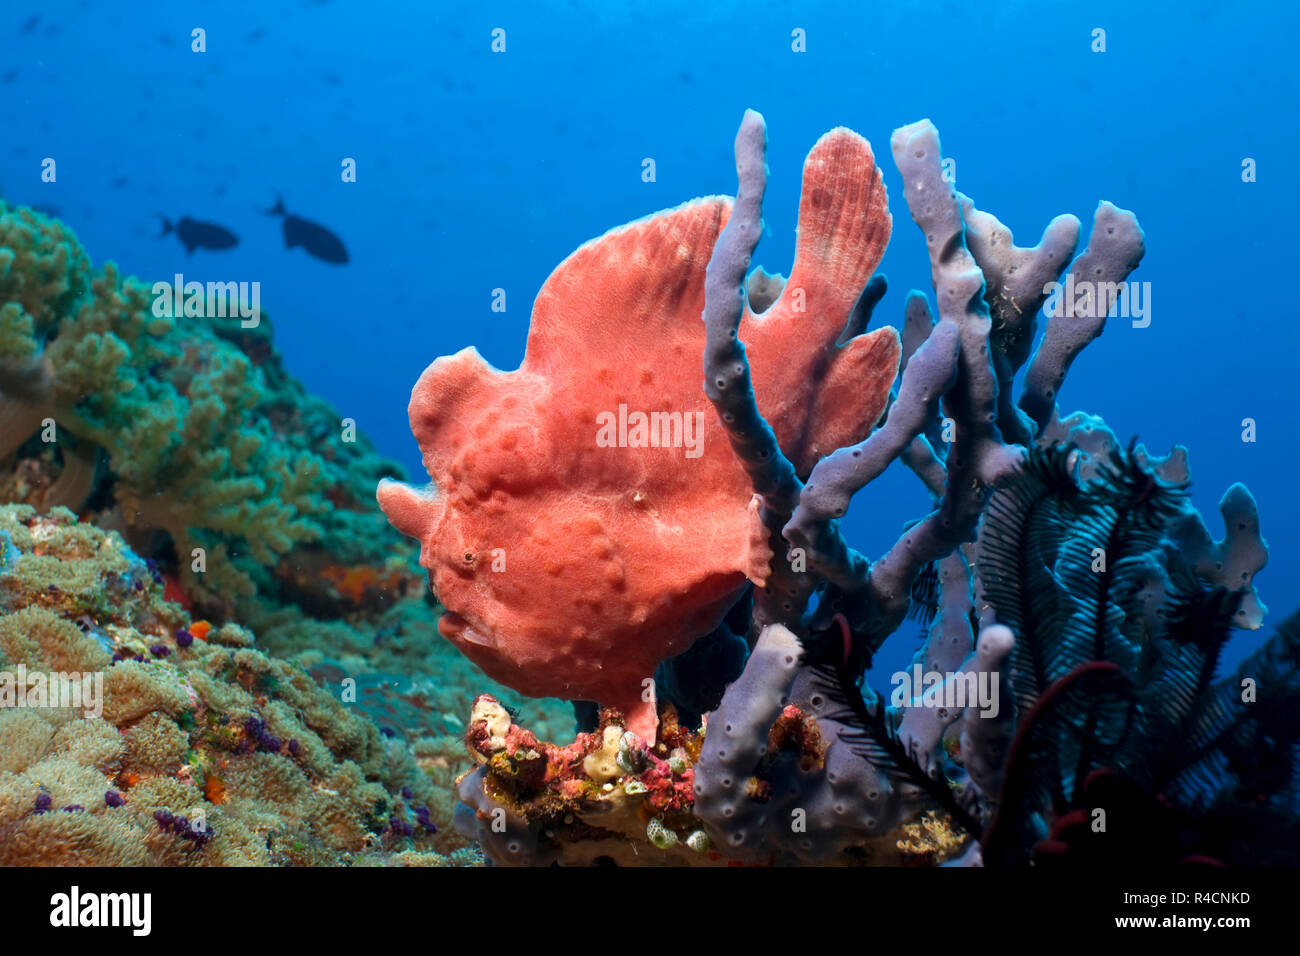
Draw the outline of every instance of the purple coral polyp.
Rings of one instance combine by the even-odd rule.
[[[213,833],[211,827],[203,823],[191,823],[186,817],[175,815],[165,810],[154,811],[154,817],[163,831],[172,833],[180,839],[192,842],[197,846],[204,846],[211,840]]]
[[[283,741],[268,731],[264,721],[254,716],[250,716],[245,722],[244,727],[245,733],[254,748],[272,752],[279,752],[284,745]]]

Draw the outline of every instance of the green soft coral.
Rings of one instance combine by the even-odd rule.
[[[0,308],[0,365],[7,363],[25,363],[40,349],[35,337],[34,320],[17,302],[9,302]]]
[[[262,411],[264,376],[238,348],[202,319],[178,325],[152,313],[150,288],[131,277],[123,278],[111,262],[95,271],[73,233],[58,221],[0,202],[0,420],[0,461],[9,457],[50,418],[57,424],[56,442],[63,442],[63,432],[104,449],[115,477],[114,496],[127,524],[138,531],[163,530],[172,538],[186,591],[207,602],[227,607],[256,591],[255,578],[297,545],[321,539],[321,518],[330,508],[323,494],[330,483],[326,462],[312,450],[283,441]],[[196,549],[202,549],[207,569],[197,572]]]
[[[72,231],[58,221],[51,220],[29,209],[8,206],[0,199],[0,284],[5,290],[5,303],[16,303],[35,320],[37,331],[43,333],[52,327],[84,297],[91,274],[90,262]]]

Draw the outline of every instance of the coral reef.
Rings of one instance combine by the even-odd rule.
[[[377,455],[363,433],[290,377],[274,347],[269,316],[249,328],[236,316],[186,315],[183,321],[154,315],[148,287],[108,266],[95,271],[67,226],[27,209],[3,206],[0,220],[0,500],[19,503],[0,511],[0,735],[5,758],[0,783],[5,862],[434,865],[479,863],[481,856],[452,826],[456,777],[473,764],[463,748],[465,710],[484,686],[483,676],[437,634],[440,611],[372,497],[375,481],[403,473]],[[18,708],[2,697],[4,680],[68,669],[103,677],[104,712],[96,718],[45,706]],[[527,700],[492,686],[531,725],[559,737],[573,726],[567,704]],[[195,570],[186,549],[205,548],[207,568]]]
[[[1061,215],[1029,249],[944,178],[937,132],[926,120],[896,131],[890,143],[911,217],[926,236],[937,309],[921,291],[907,295],[901,330],[869,327],[889,284],[874,272],[892,232],[884,185],[867,141],[843,128],[822,136],[804,163],[798,239],[790,278],[753,268],[767,177],[765,124],[749,111],[736,138],[737,199],[704,198],[612,231],[569,256],[539,293],[523,366],[498,373],[471,350],[435,361],[416,385],[408,411],[433,484],[417,490],[336,409],[302,389],[274,351],[270,318],[159,314],[149,287],[91,262],[64,224],[0,203],[0,503],[0,587],[0,864],[203,865],[1121,865],[1142,860],[1296,864],[1300,829],[1300,615],[1227,676],[1216,672],[1233,628],[1261,628],[1267,611],[1253,583],[1268,557],[1255,501],[1241,484],[1223,495],[1221,541],[1189,502],[1187,451],[1158,456],[1082,411],[1063,417],[1057,403],[1070,366],[1099,333],[1146,245],[1134,214],[1102,202],[1079,255],[1080,221]],[[896,459],[918,474],[932,505],[874,562],[850,545],[840,525],[852,501]],[[863,684],[873,656],[911,614],[924,629],[911,680],[889,700]],[[417,537],[436,603],[396,532]],[[1076,298],[1064,312],[1049,305],[1063,275]],[[1113,822],[1098,840],[1097,810]]]
[[[1300,823],[1297,624],[1294,618],[1235,674],[1215,683],[1217,657],[1233,626],[1258,628],[1264,612],[1252,581],[1268,557],[1253,499],[1239,484],[1223,498],[1226,539],[1216,542],[1186,498],[1186,452],[1158,458],[1082,412],[1062,419],[1056,403],[1069,366],[1098,334],[1145,246],[1134,214],[1102,202],[1086,249],[1072,260],[1081,224],[1069,215],[1053,220],[1036,247],[1017,248],[1008,229],[956,191],[944,176],[937,132],[927,120],[897,130],[890,142],[911,216],[926,236],[938,311],[917,291],[906,302],[900,368],[883,423],[872,431],[886,362],[870,358],[843,379],[808,374],[830,355],[876,354],[895,332],[864,333],[887,284],[868,275],[887,237],[884,197],[866,142],[842,129],[823,137],[805,167],[799,253],[790,281],[749,268],[762,228],[766,135],[761,116],[747,112],[735,142],[739,191],[730,215],[712,214],[710,263],[700,276],[700,231],[685,226],[716,200],[703,200],[616,231],[577,252],[542,290],[523,370],[501,376],[470,352],[433,363],[412,394],[411,420],[435,485],[422,493],[385,483],[378,493],[391,521],[419,539],[434,588],[457,614],[448,630],[462,649],[519,690],[596,691],[600,723],[566,748],[541,742],[488,698],[478,700],[466,740],[479,768],[462,779],[459,825],[496,863],[644,862],[821,863],[900,862],[1011,865],[1054,858],[1107,866],[1149,850],[1133,820],[1151,821],[1164,859],[1294,862]],[[622,598],[630,573],[587,587],[613,557],[630,553],[622,535],[603,538],[603,551],[547,530],[560,513],[567,527],[606,531],[646,472],[645,456],[632,450],[595,459],[594,414],[630,393],[590,388],[570,421],[546,411],[552,374],[571,399],[590,382],[640,381],[639,401],[695,409],[696,392],[664,389],[694,357],[703,361],[705,392],[747,485],[714,462],[690,473],[689,494],[714,510],[666,511],[642,543],[660,562],[632,593],[682,602],[671,632],[649,651]],[[839,527],[851,500],[897,459],[917,472],[934,504],[875,562],[850,547]],[[938,676],[888,702],[861,684],[871,656],[911,612],[927,626],[915,671]],[[628,686],[533,675],[572,665],[575,652],[626,678],[677,652],[659,671],[658,693],[628,703]],[[538,528],[536,564],[485,574],[488,549]],[[668,287],[682,309],[702,307],[703,342],[655,321]],[[770,390],[775,365],[799,371],[802,417],[794,428]],[[1105,792],[1124,840],[1092,841],[1079,816]],[[697,576],[702,553],[754,589],[707,591]],[[816,284],[810,270],[831,287],[788,336],[781,325]],[[846,269],[832,236],[864,236],[872,251]],[[1069,310],[1045,309],[1052,284],[1066,274],[1078,297]],[[599,616],[581,615],[555,599],[571,586],[599,603]],[[737,677],[730,639],[740,633],[752,647]],[[678,723],[676,704],[705,712],[698,730]],[[774,357],[763,335],[773,320],[785,349]],[[750,520],[748,557],[734,555],[744,518]],[[674,474],[677,462],[662,456],[657,474]],[[556,328],[571,336],[557,356]],[[619,252],[618,268],[593,268]],[[635,355],[632,373],[615,359]]]
[[[455,778],[471,764],[463,751],[465,691],[483,678],[436,634],[437,612],[422,601],[401,601],[388,613],[379,652],[372,636],[340,621],[323,622],[283,611],[264,644],[238,623],[213,627],[167,599],[161,574],[113,532],[104,532],[58,507],[45,514],[22,504],[0,508],[0,864],[151,865],[475,865],[482,857],[453,827]],[[98,714],[17,694],[20,681],[28,696],[40,676],[61,673],[103,682]],[[520,709],[530,723],[557,735],[570,724],[552,708],[531,701]]]

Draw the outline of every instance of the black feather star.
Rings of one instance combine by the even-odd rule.
[[[1181,558],[1170,532],[1189,507],[1186,484],[1165,481],[1128,449],[1095,464],[1087,481],[1080,477],[1077,448],[1066,445],[1031,450],[1018,476],[992,495],[977,534],[976,564],[991,611],[1018,637],[1011,664],[1020,717],[997,808],[983,841],[985,864],[1018,865],[1062,857],[1114,864],[1124,840],[1090,841],[1079,816],[1108,794],[1124,820],[1144,819],[1163,834],[1162,857],[1168,860],[1216,859],[1253,863],[1263,851],[1277,862],[1300,863],[1300,840],[1285,844],[1270,839],[1262,852],[1252,836],[1268,832],[1300,834],[1300,614],[1285,622],[1275,637],[1225,681],[1213,679],[1244,592],[1212,586]]]

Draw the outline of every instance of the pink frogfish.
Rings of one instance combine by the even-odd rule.
[[[421,541],[421,561],[443,606],[440,632],[491,677],[525,694],[594,701],[623,711],[628,728],[652,743],[658,726],[652,678],[658,663],[680,653],[717,625],[750,580],[763,585],[772,553],[757,518],[752,488],[703,389],[704,278],[715,242],[731,214],[731,200],[717,196],[698,199],[612,230],[580,247],[551,274],[535,300],[524,360],[516,372],[495,370],[472,348],[433,361],[413,387],[408,416],[432,484],[419,488],[387,480],[378,485],[378,503],[396,529]],[[758,406],[801,475],[825,454],[866,437],[881,416],[898,369],[899,335],[889,326],[839,342],[857,298],[884,253],[891,230],[886,191],[868,142],[842,127],[822,136],[805,161],[795,260],[782,294],[759,315],[746,309],[739,332],[747,348]]]

